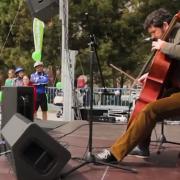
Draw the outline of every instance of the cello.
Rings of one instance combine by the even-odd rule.
[[[141,76],[144,72],[144,71],[146,68],[150,63],[151,61],[151,64],[148,75],[146,81],[143,86],[138,99],[136,101],[134,109],[131,114],[128,123],[128,128],[133,121],[139,112],[149,103],[154,101],[160,97],[162,93],[164,88],[163,88],[166,81],[171,64],[171,62],[169,58],[159,50],[156,50],[152,55],[141,72]],[[163,35],[163,37],[161,39],[165,41],[169,36],[175,24],[180,21],[180,12],[176,14],[171,21],[167,30]]]

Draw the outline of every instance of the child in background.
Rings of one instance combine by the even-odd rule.
[[[15,73],[14,69],[9,69],[8,72],[8,77],[5,81],[5,86],[14,86],[15,80]]]

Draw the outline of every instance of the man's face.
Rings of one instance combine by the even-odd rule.
[[[36,68],[36,72],[43,72],[43,65],[38,65],[40,66],[36,66],[35,70]]]
[[[161,39],[163,35],[168,28],[168,24],[167,23],[163,23],[165,24],[161,27],[156,27],[152,25],[148,28],[148,32],[151,36],[152,39]]]

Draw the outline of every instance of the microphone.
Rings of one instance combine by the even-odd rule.
[[[85,12],[84,14],[88,23],[89,23],[89,16],[88,12]]]
[[[148,42],[157,41],[157,38],[147,37],[148,38],[144,38],[143,41],[144,42]]]
[[[149,42],[153,40],[151,37],[148,37],[142,40],[145,42]]]

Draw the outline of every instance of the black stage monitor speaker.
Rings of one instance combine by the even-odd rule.
[[[69,160],[71,156],[70,152],[67,150],[49,135],[36,124],[33,122],[31,122],[26,118],[20,114],[16,113],[4,127],[2,130],[2,135],[8,147],[12,151],[8,157],[16,174],[18,180],[54,180],[59,179],[61,170]]]
[[[23,115],[31,121],[33,121],[34,107],[34,96],[33,87],[2,87],[2,118],[1,125],[2,129],[3,127],[15,113],[19,113]]]
[[[36,17],[45,22],[47,21],[55,15],[58,14],[59,10],[59,0],[26,0],[28,6],[32,16],[35,17]]]

